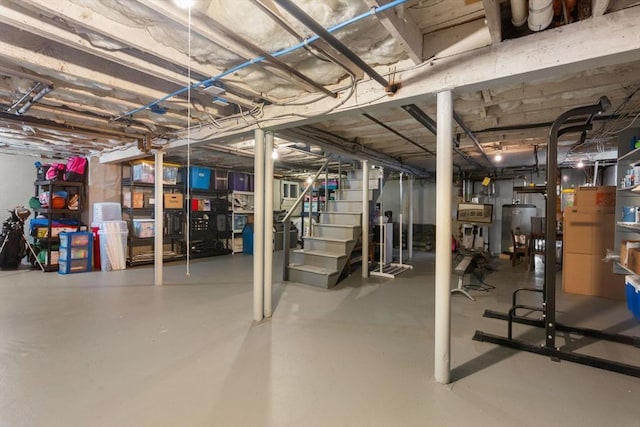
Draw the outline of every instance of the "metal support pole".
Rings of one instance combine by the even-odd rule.
[[[594,166],[593,180],[592,185],[595,186],[597,185],[597,178],[599,165],[599,161],[597,160],[596,159]]]
[[[264,177],[265,161],[264,131],[257,129],[255,131],[255,149],[254,170],[255,176],[254,211],[253,272],[254,300],[253,308],[254,316],[254,321],[262,321],[264,314],[264,224],[265,208],[264,199],[265,181]]]
[[[274,161],[272,157],[274,136],[272,132],[267,132],[265,140],[265,153],[264,158],[265,162],[264,181],[264,192],[265,196],[264,203],[264,301],[264,316],[269,318],[272,314],[272,275],[273,253],[273,177]],[[284,233],[288,237],[286,229]]]
[[[408,221],[407,237],[408,255],[409,259],[413,258],[413,190],[414,178],[415,177],[411,176],[408,181],[409,189],[408,193],[409,193]]]
[[[404,210],[403,179],[404,174],[401,171],[400,173],[399,193],[400,197],[399,220],[399,264],[403,264],[404,259],[403,256],[403,214]]]
[[[155,153],[155,164],[154,179],[155,183],[154,194],[155,199],[154,212],[155,223],[154,236],[154,285],[163,285],[163,232],[164,228],[163,221],[163,164],[164,152],[158,149]]]
[[[324,207],[324,212],[328,211],[329,191],[328,185],[329,177],[329,170],[328,166],[325,170],[325,189],[324,196],[325,200]]]
[[[362,258],[362,278],[369,278],[369,262],[368,258],[369,252],[369,166],[367,160],[362,160],[362,177],[363,181],[362,186]]]
[[[452,258],[451,249],[452,224],[451,217],[452,174],[453,169],[451,144],[453,127],[452,118],[452,95],[450,91],[446,91],[437,93],[437,124],[436,193],[436,260],[435,289],[435,356],[434,376],[437,382],[447,385],[450,381],[451,318],[450,309],[451,267]]]

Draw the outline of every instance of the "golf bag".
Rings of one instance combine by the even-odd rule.
[[[2,231],[0,235],[0,268],[17,268],[20,264],[22,259],[27,255],[27,251],[23,235],[24,220],[19,217],[16,212],[17,210],[10,210],[10,216],[3,222]]]

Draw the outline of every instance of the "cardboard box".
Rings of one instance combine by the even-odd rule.
[[[183,195],[179,193],[166,193],[162,196],[164,196],[164,208],[169,209],[183,209]]]
[[[640,248],[640,241],[638,240],[622,240],[621,242],[620,255],[620,263],[626,266],[628,263],[628,250],[632,248]]]
[[[144,193],[140,192],[133,192],[133,196],[130,191],[123,191],[123,197],[122,206],[125,208],[144,208]]]
[[[568,253],[591,254],[604,257],[607,248],[611,250],[614,246],[615,226],[615,213],[613,208],[579,208],[574,207],[565,209],[564,215],[563,236],[563,250]]]
[[[606,207],[615,208],[616,196],[616,186],[601,186],[599,187],[580,187],[576,188],[574,199],[574,206],[581,208],[584,207]]]
[[[640,248],[630,248],[628,251],[627,265],[626,263],[627,268],[631,270],[636,274],[640,274]]]
[[[613,265],[604,262],[596,256],[585,254],[577,254],[565,253],[563,262],[562,283],[563,291],[568,293],[619,299],[624,298],[624,276],[613,273]],[[632,252],[637,252],[636,256],[640,272],[640,249],[631,249]]]

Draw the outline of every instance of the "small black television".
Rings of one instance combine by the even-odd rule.
[[[467,203],[459,203],[457,210],[457,221],[465,223],[478,224],[492,224],[493,216],[493,204]]]

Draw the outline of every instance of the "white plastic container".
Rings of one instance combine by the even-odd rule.
[[[100,253],[101,271],[122,270],[126,268],[127,239],[128,235],[127,223],[124,221],[104,221],[101,226],[98,232],[100,240]]]
[[[122,221],[122,212],[120,203],[106,202],[102,202],[100,203],[93,203],[93,214],[92,227],[100,227],[100,224],[106,221]]]

